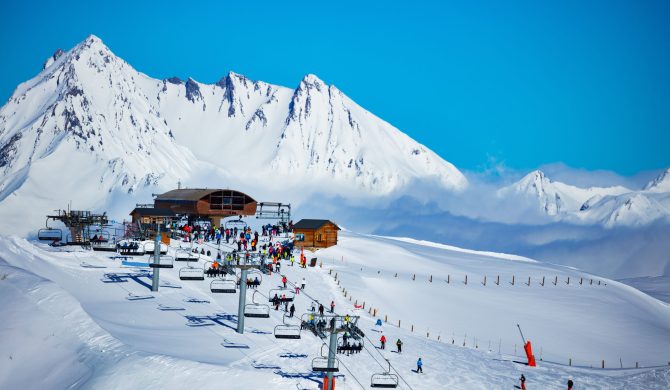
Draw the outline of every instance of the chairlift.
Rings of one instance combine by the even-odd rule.
[[[257,304],[254,303],[250,304],[246,304],[244,308],[244,317],[261,318],[269,318],[270,308],[268,305],[262,304]]]
[[[365,344],[363,339],[356,339],[356,338],[352,336],[348,336],[346,337],[350,340],[356,341],[355,342],[360,344],[361,348],[363,348]],[[338,348],[346,347],[345,343],[344,342],[344,337],[342,336],[341,335],[338,339],[338,345],[337,343]],[[352,347],[354,346],[352,345],[351,345]]]
[[[396,388],[399,383],[398,375],[391,373],[391,365],[387,358],[387,361],[389,365],[389,369],[385,372],[372,375],[371,380],[371,387],[378,388]]]
[[[268,294],[269,302],[271,302],[275,294],[277,295],[280,300],[281,303],[288,302],[293,302],[295,297],[295,292],[288,289],[271,289]],[[286,296],[284,297],[286,298],[282,299],[282,295]]]
[[[119,253],[124,255],[137,256],[141,256],[145,254],[145,252],[143,248],[138,241],[132,240],[125,240],[117,243],[116,247]]]
[[[257,277],[259,281],[258,284],[261,285],[263,280],[263,276],[261,272],[256,269],[251,269],[247,274],[247,280],[249,279],[253,280]],[[242,281],[241,280],[241,273],[236,272],[237,280],[236,278],[238,286]],[[256,290],[254,293],[255,294]]]
[[[328,366],[328,357],[317,357],[312,360],[312,371],[317,372],[339,372],[339,362],[336,358],[333,363],[334,366],[330,368]]]
[[[248,228],[248,224],[244,221],[240,219],[233,219],[225,221],[224,225],[226,229],[233,229],[237,226],[239,232],[239,230],[245,230]]]
[[[153,241],[145,241],[142,246],[145,253],[150,254],[154,254],[155,248],[155,242]],[[161,255],[166,255],[168,251],[168,246],[165,244],[161,242],[160,244],[159,242],[159,250]]]
[[[116,252],[117,250],[116,245],[110,238],[110,233],[104,230],[99,230],[94,233],[95,239],[90,238],[89,241],[91,245],[91,249],[95,251],[99,251]]]
[[[43,229],[39,229],[38,232],[38,240],[43,241],[62,241],[62,232],[60,229],[52,228],[45,228]]]
[[[300,326],[296,325],[289,325],[284,324],[275,326],[274,331],[274,337],[280,339],[301,339],[301,330]]]
[[[236,284],[234,280],[222,279],[214,279],[210,284],[210,291],[213,293],[236,293]]]
[[[197,281],[205,279],[203,270],[201,268],[189,267],[184,267],[179,270],[179,276],[180,280],[195,280]]]
[[[197,262],[199,258],[199,256],[187,250],[181,248],[176,250],[175,255],[175,261],[184,261],[188,262],[193,261]]]
[[[173,268],[174,264],[174,260],[171,256],[167,256],[163,255],[164,256],[160,256],[157,263],[150,261],[148,265],[152,268]]]

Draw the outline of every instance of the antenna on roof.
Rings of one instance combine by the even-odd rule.
[[[177,184],[178,185],[178,189],[181,189],[181,181],[179,180]]]

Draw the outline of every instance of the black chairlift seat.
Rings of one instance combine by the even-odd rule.
[[[180,280],[197,280],[195,281],[203,280],[205,279],[203,270],[200,268],[188,267],[186,268],[181,268],[179,272],[179,276]]]
[[[339,372],[339,362],[336,358],[334,361],[334,367],[328,369],[328,358],[321,357],[317,357],[312,360],[312,371],[317,372]]]
[[[274,337],[280,339],[301,339],[301,331],[300,326],[296,325],[277,325],[274,329]]]
[[[244,316],[254,318],[269,318],[270,309],[268,305],[258,304],[247,304],[244,308]]]
[[[122,244],[117,244],[116,248],[117,248],[119,253],[123,255],[134,256],[142,256],[146,253],[140,246],[138,242],[131,242],[129,245],[126,241]]]
[[[199,256],[195,254],[185,250],[177,250],[175,256],[175,261],[192,261],[197,262],[199,258]]]
[[[380,374],[376,374],[372,375],[371,380],[371,387],[378,388],[396,388],[399,383],[398,377],[396,374],[386,373],[382,373]]]
[[[275,293],[277,296],[280,300],[280,302],[293,302],[295,297],[295,292],[292,291],[287,289],[271,289],[269,292],[268,296],[269,298],[269,302],[272,302],[272,298],[273,300]],[[285,298],[282,299],[282,295],[285,295]]]
[[[236,282],[233,280],[218,279],[214,280],[210,283],[210,291],[213,293],[236,293]]]
[[[46,229],[42,229],[38,230],[38,240],[45,241],[62,241],[62,232],[60,229],[48,228],[44,228]]]
[[[159,263],[158,261],[157,265],[151,257],[149,261],[149,266],[152,268],[173,268],[174,264],[173,263],[174,259],[172,257],[168,256],[160,256],[159,259]]]

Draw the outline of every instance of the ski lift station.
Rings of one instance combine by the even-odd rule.
[[[154,201],[154,208],[161,210],[168,210],[180,215],[186,215],[191,219],[208,219],[213,223],[219,225],[219,219],[234,216],[252,216],[256,215],[257,207],[257,201],[250,196],[238,191],[226,189],[175,189],[162,194],[157,195]]]

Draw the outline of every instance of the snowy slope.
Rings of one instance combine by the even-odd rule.
[[[568,356],[574,365],[598,366],[603,358],[607,367],[632,366],[666,365],[670,327],[670,306],[614,281],[594,278],[608,285],[580,286],[564,284],[565,277],[593,277],[570,269],[552,266],[513,256],[479,253],[428,243],[343,233],[340,245],[316,253],[324,268],[282,267],[290,281],[308,280],[306,290],[296,298],[298,314],[308,309],[310,296],[326,303],[335,300],[337,312],[362,315],[362,327],[369,339],[362,354],[339,357],[343,368],[338,379],[338,389],[368,388],[370,375],[383,369],[386,357],[403,379],[399,388],[508,389],[523,372],[535,388],[560,388],[570,377],[582,388],[597,389],[623,388],[664,389],[670,385],[669,368],[612,370],[566,367]],[[137,268],[124,268],[103,254],[84,251],[61,252],[17,238],[0,238],[0,289],[4,297],[0,309],[14,321],[0,326],[0,346],[3,356],[12,356],[10,363],[0,367],[0,387],[19,388],[69,387],[76,388],[234,388],[317,388],[321,376],[310,371],[311,358],[319,356],[320,340],[304,331],[302,340],[275,340],[271,333],[283,313],[271,310],[271,319],[247,319],[245,335],[234,333],[237,295],[208,293],[209,282],[179,281],[178,268],[161,270],[162,290],[152,294],[148,291],[146,274]],[[380,328],[393,344],[397,337],[404,341],[403,354],[377,350],[379,334],[372,316],[352,305],[362,301],[390,319]],[[520,323],[535,347],[540,366],[535,370],[512,362],[521,351],[515,323]],[[493,274],[500,274],[506,284],[512,274],[533,275],[532,285],[491,285]],[[540,287],[535,283],[540,274],[559,275],[560,285]],[[265,276],[259,290],[264,294],[279,283],[279,275]],[[212,326],[188,327],[188,316],[201,318]],[[410,372],[420,355],[425,363],[423,376]],[[149,300],[127,301],[128,293],[154,296]],[[43,339],[39,349],[25,349],[26,340]],[[110,274],[135,276],[123,282],[110,283]],[[245,344],[249,349],[223,348],[221,341]],[[33,367],[41,367],[51,373],[48,377],[31,375]],[[178,307],[184,311],[160,311],[159,305]],[[460,281],[466,271],[471,279],[467,286]],[[480,284],[483,275],[490,275],[487,287]],[[452,285],[444,283],[445,274],[453,275]],[[338,273],[339,287],[329,273]],[[401,328],[391,325],[401,318]],[[196,297],[201,303],[187,301]]]
[[[443,190],[459,190],[468,185],[465,177],[452,165],[390,125],[363,109],[333,86],[329,86],[311,74],[306,76],[295,90],[248,79],[232,72],[213,85],[176,79],[156,80],[138,72],[111,52],[97,37],[91,36],[69,51],[55,53],[36,77],[18,86],[11,98],[0,110],[0,202],[16,195],[24,202],[34,202],[40,211],[62,207],[79,194],[87,194],[74,205],[79,208],[103,207],[110,202],[103,194],[145,191],[150,193],[175,187],[179,180],[201,185],[203,176],[208,178],[206,185],[217,187],[232,177],[239,182],[254,174],[259,182],[278,181],[287,184],[301,184],[302,190],[364,196],[386,194],[407,187],[411,182],[424,180]],[[15,226],[19,218],[11,213],[19,203],[1,202],[0,213],[10,215]],[[53,187],[50,181],[57,177],[60,185]]]

